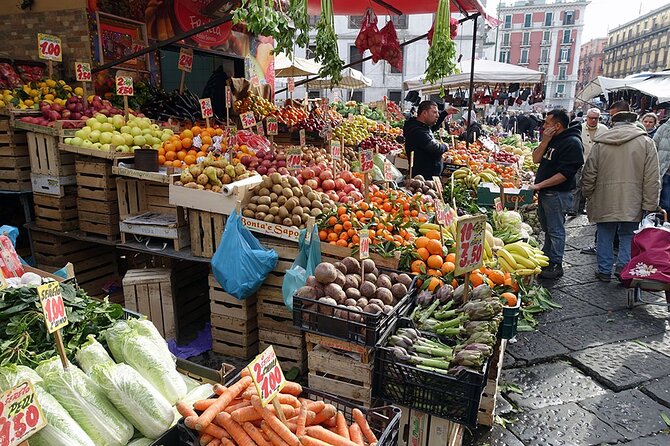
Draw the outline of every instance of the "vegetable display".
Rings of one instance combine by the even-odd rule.
[[[445,77],[454,73],[456,69],[455,62],[456,52],[455,45],[450,36],[450,4],[449,0],[439,0],[437,12],[434,27],[433,39],[428,51],[427,64],[425,78],[427,82],[436,83]]]
[[[342,78],[341,72],[345,62],[339,57],[338,48],[338,41],[334,26],[334,13],[332,0],[321,0],[321,14],[316,26],[317,33],[316,37],[315,60],[322,64],[319,75],[323,77],[330,77],[332,85],[338,85]]]

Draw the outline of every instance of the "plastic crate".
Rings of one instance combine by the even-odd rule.
[[[517,328],[520,311],[521,300],[520,297],[517,301],[517,305],[513,307],[503,306],[503,319],[500,325],[500,338],[505,339],[511,339],[515,337],[517,333]]]
[[[374,347],[389,331],[396,320],[406,314],[412,302],[412,297],[416,292],[416,279],[414,279],[406,296],[399,300],[391,313],[387,314],[382,313],[372,314],[361,311],[351,310],[343,306],[320,303],[308,298],[297,296],[293,296],[293,325],[298,329],[339,339],[360,345]],[[346,314],[347,319],[323,313],[323,311],[334,312],[336,309],[341,316]],[[356,320],[348,320],[354,315]],[[382,269],[381,272],[388,272]]]
[[[490,359],[483,365],[481,371],[465,371],[457,375],[449,375],[421,369],[413,365],[396,360],[390,348],[384,347],[386,338],[377,349],[375,361],[375,378],[373,386],[373,397],[443,418],[471,427],[476,427],[479,405],[486,382]],[[393,327],[393,334],[398,328],[413,327],[410,319],[400,319]],[[438,339],[437,335],[424,332],[424,336]]]

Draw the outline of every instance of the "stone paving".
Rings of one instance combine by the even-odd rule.
[[[627,291],[615,281],[608,284],[595,280],[596,256],[579,253],[581,249],[593,243],[594,227],[589,225],[584,216],[569,220],[565,260],[565,276],[558,281],[543,284],[551,290],[553,299],[564,307],[539,316],[541,323],[538,331],[518,334],[516,342],[508,344],[500,382],[502,396],[497,412],[503,422],[492,429],[481,428],[467,436],[464,444],[480,446],[583,445],[613,444],[635,446],[670,446],[670,427],[662,417],[662,413],[670,417],[670,316],[665,307],[645,305],[627,309]],[[645,298],[663,300],[660,294],[645,293]]]

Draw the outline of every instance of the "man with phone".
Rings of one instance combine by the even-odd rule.
[[[533,160],[539,167],[536,175],[535,184],[531,187],[538,192],[538,217],[545,236],[543,252],[549,259],[549,265],[542,270],[540,277],[546,279],[557,279],[563,275],[562,265],[566,235],[565,228],[566,214],[572,206],[572,191],[575,187],[575,175],[584,163],[583,154],[583,146],[581,138],[581,126],[568,127],[570,120],[566,110],[556,109],[547,113],[543,128],[544,129],[542,141],[533,153]]]

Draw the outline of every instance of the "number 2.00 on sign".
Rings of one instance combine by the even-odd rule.
[[[260,354],[250,363],[248,367],[250,374],[259,394],[263,406],[273,399],[276,394],[285,386],[285,379],[278,360],[272,346],[269,346],[265,351]]]

